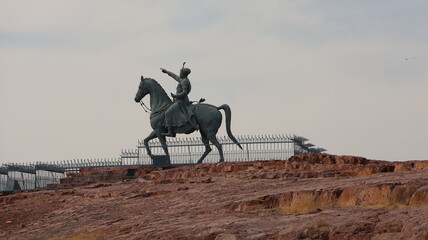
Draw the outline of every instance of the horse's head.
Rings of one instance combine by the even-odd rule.
[[[145,83],[145,80],[143,76],[141,76],[141,79],[138,90],[134,99],[136,102],[140,102],[149,92],[149,91]]]

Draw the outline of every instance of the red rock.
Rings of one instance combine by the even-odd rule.
[[[79,173],[70,175],[57,186],[86,186],[70,190],[41,191],[0,194],[0,239],[212,239],[425,239],[428,235],[428,174],[427,161],[394,162],[376,161],[358,157],[321,154],[302,154],[294,157],[287,161],[265,161],[212,164],[204,164],[167,169],[157,168],[135,168],[139,179],[126,178],[127,182],[121,182],[129,167],[93,168],[82,169]]]

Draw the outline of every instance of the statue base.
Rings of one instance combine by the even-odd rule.
[[[152,159],[152,163],[153,167],[170,167],[171,165],[171,164],[169,156],[165,155],[153,155]]]

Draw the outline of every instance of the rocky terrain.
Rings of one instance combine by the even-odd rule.
[[[287,161],[266,161],[212,164],[204,164],[166,169],[157,168],[127,169],[87,169],[72,175],[61,183],[70,186],[82,185],[71,189],[11,193],[0,195],[0,239],[61,239],[65,240],[90,239],[209,239],[215,240],[250,239],[359,239],[428,239],[428,161],[389,162],[369,160],[358,157],[317,154],[306,154],[296,156]],[[137,178],[124,178],[130,171]]]

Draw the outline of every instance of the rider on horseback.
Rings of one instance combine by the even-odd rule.
[[[190,122],[193,128],[198,129],[198,126],[191,121],[191,118],[193,114],[190,108],[191,104],[189,100],[188,95],[191,90],[191,85],[189,80],[187,77],[191,72],[191,70],[187,68],[184,68],[185,62],[184,63],[179,76],[171,72],[161,68],[162,72],[167,74],[171,77],[175,79],[178,83],[176,90],[176,94],[171,93],[171,95],[174,99],[174,102],[168,109],[165,113],[165,121],[168,132],[162,134],[166,136],[175,137],[175,133],[174,128],[178,128],[183,126]]]

